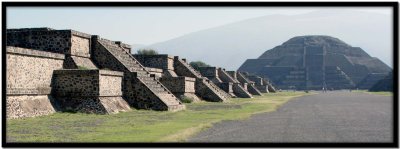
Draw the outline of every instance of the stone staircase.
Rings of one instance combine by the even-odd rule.
[[[149,90],[154,94],[157,99],[149,99],[152,100],[158,100],[162,102],[167,106],[169,111],[175,111],[185,109],[185,106],[164,86],[153,76],[151,76],[149,72],[128,52],[124,48],[112,41],[101,39],[96,38],[99,45],[103,46],[112,56],[118,60],[119,64],[124,66],[125,70],[116,70],[121,71],[135,73],[136,81],[143,84]],[[149,106],[152,107],[157,107],[155,106]],[[161,110],[159,109],[153,109],[156,110]],[[108,68],[110,67],[105,67]],[[140,90],[142,89],[137,89]],[[164,110],[166,109],[161,109]]]
[[[219,96],[221,96],[221,98],[229,98],[232,96],[230,95],[221,89],[215,84],[210,80],[207,79],[209,78],[203,78],[204,80],[203,79],[203,84],[205,85],[215,92],[217,92],[215,93]]]
[[[248,83],[247,88],[248,92],[249,92],[254,95],[258,95],[262,96],[262,94],[256,87],[253,81],[251,81],[242,74],[243,73],[237,72],[237,79],[242,83]]]
[[[223,69],[222,68],[218,68],[218,74],[220,79],[224,82],[240,83],[238,80],[232,77],[230,77],[232,76]]]
[[[221,89],[211,81],[208,78],[204,77],[196,70],[189,64],[178,57],[174,58],[175,71],[179,76],[183,76],[196,78],[196,86],[197,88],[201,88],[200,86],[204,87],[202,90],[196,89],[196,94],[202,98],[209,101],[224,101],[231,97],[230,95]],[[214,95],[211,98],[210,95]]]
[[[184,73],[188,76],[186,77],[201,78],[202,78],[202,75],[189,64],[181,59],[178,58],[180,57],[174,57],[174,65],[182,65],[182,68],[186,68],[186,72],[187,70],[186,74],[185,72],[180,72],[180,74]]]
[[[238,80],[230,76],[224,69],[220,68],[218,68],[218,75],[220,79],[224,82],[232,82],[233,84],[233,91],[236,96],[242,98],[252,98],[252,95],[244,88],[243,88]]]
[[[246,90],[242,87],[240,83],[234,83],[233,86],[233,91],[236,96],[242,98],[253,98],[252,95],[253,94],[251,94]]]

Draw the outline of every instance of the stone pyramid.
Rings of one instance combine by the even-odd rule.
[[[272,49],[265,51],[258,59],[249,59],[244,62],[238,70],[247,72],[270,78],[272,82],[282,89],[319,90],[323,88],[332,89],[343,89],[356,88],[358,84],[368,80],[375,81],[380,79],[364,79],[365,77],[378,76],[373,74],[386,74],[390,72],[391,68],[378,59],[369,55],[359,47],[353,47],[336,38],[328,36],[297,36]],[[367,85],[361,85],[366,89],[372,87]],[[366,83],[373,84],[375,83]]]

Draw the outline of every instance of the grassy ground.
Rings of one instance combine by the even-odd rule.
[[[203,102],[186,104],[188,110],[176,112],[163,112],[144,110],[134,110],[117,114],[109,115],[100,115],[76,113],[58,113],[47,116],[43,116],[35,118],[31,118],[7,120],[7,141],[10,142],[170,142],[183,141],[187,138],[206,128],[211,127],[213,123],[223,120],[235,120],[247,118],[251,115],[256,113],[273,111],[281,105],[294,97],[312,94],[314,93],[294,92],[279,92],[281,93],[267,94],[263,96],[257,96],[252,99],[240,98],[232,99],[228,102],[222,103]]]
[[[365,93],[378,95],[389,96],[393,96],[393,92],[382,92],[384,91],[380,92],[371,92],[367,90],[353,90],[356,92],[360,92]]]

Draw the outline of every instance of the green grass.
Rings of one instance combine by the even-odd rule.
[[[380,92],[371,92],[367,90],[354,90],[354,92],[358,92],[370,94],[380,95],[387,96],[393,96],[393,92],[388,92],[384,91]]]
[[[187,110],[176,112],[168,112],[145,110],[134,110],[111,115],[102,115],[75,113],[57,113],[50,115],[33,118],[17,119],[7,120],[7,138],[8,142],[171,142],[182,141],[202,130],[212,126],[212,124],[223,120],[237,120],[247,118],[251,115],[257,113],[273,111],[281,105],[294,97],[313,94],[314,93],[294,92],[278,92],[280,93],[266,94],[251,99],[241,98],[236,98],[224,103],[200,102],[187,104]]]
[[[388,96],[393,96],[393,92],[368,92],[366,93],[379,95]]]
[[[84,66],[78,66],[78,69],[81,70],[88,70],[90,69]]]

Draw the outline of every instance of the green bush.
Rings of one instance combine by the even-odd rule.
[[[137,52],[138,55],[158,55],[158,52],[152,49],[139,49]]]
[[[181,101],[184,103],[192,103],[193,102],[193,98],[183,95],[181,96],[180,97]]]
[[[199,70],[199,67],[209,67],[211,66],[201,61],[192,61],[194,62],[190,62],[190,64],[195,70]]]

